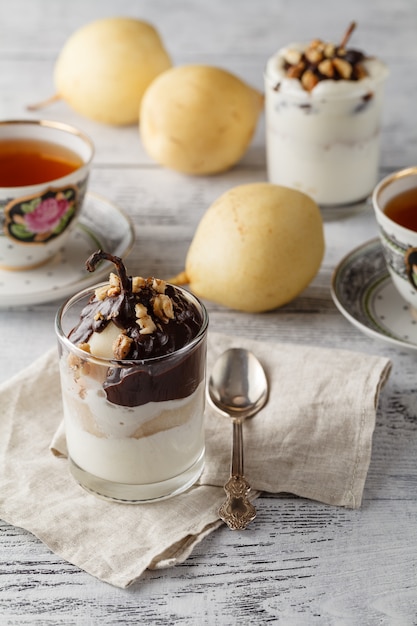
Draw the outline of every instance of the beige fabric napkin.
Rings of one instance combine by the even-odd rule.
[[[127,587],[147,568],[167,567],[186,560],[195,545],[220,524],[217,511],[224,498],[223,485],[228,476],[231,444],[231,424],[208,407],[206,411],[206,465],[200,483],[186,493],[169,500],[145,505],[123,505],[95,498],[79,487],[69,474],[66,459],[65,437],[60,427],[62,414],[56,351],[53,349],[0,387],[0,517],[9,523],[29,530],[63,558],[102,580],[120,587]],[[230,347],[247,347],[255,353],[265,366],[271,387],[268,404],[259,415],[244,423],[245,473],[255,491],[285,492],[335,505],[359,508],[370,460],[376,410],[380,390],[389,373],[391,363],[385,358],[344,351],[294,345],[266,343],[209,333],[208,371],[222,351]]]

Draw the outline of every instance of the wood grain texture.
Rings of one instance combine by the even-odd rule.
[[[2,626],[31,625],[161,624],[196,625],[264,624],[369,626],[380,625],[410,626],[417,623],[417,422],[416,353],[399,349],[361,334],[342,317],[331,300],[330,285],[334,266],[353,248],[378,234],[369,205],[355,215],[325,222],[326,253],[319,275],[297,299],[278,310],[260,315],[237,313],[207,302],[212,330],[272,341],[346,348],[390,357],[394,368],[379,402],[371,463],[361,509],[355,512],[285,495],[261,497],[257,503],[258,516],[246,531],[236,534],[223,527],[204,539],[185,563],[169,570],[149,571],[130,589],[120,590],[100,582],[57,557],[28,532],[0,521],[0,622]],[[390,67],[382,139],[381,175],[417,162],[417,133],[415,120],[417,49],[417,6],[414,0],[380,0],[376,3],[352,0],[348,3],[269,0],[250,1],[154,0],[103,0],[99,2],[39,0],[16,0],[0,4],[0,119],[39,116],[26,110],[26,104],[40,101],[53,92],[52,71],[55,58],[65,39],[80,25],[104,15],[133,15],[156,24],[175,63],[201,62],[224,66],[262,90],[264,61],[282,44],[318,36],[330,39],[340,37],[352,18],[359,22],[354,44],[382,56]],[[41,115],[75,124],[91,136],[97,149],[89,188],[118,204],[132,217],[138,240],[128,259],[130,272],[170,277],[181,270],[196,226],[210,203],[232,186],[266,179],[263,119],[244,159],[234,170],[216,177],[189,178],[159,167],[144,153],[136,127],[113,129],[79,117],[60,101]],[[0,381],[6,380],[54,344],[53,320],[57,302],[0,311],[1,354]]]

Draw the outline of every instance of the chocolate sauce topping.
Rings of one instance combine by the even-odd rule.
[[[126,338],[126,348],[122,358],[115,353],[114,361],[139,361],[174,353],[191,342],[200,330],[203,322],[202,315],[195,305],[183,296],[181,292],[173,286],[152,278],[142,279],[129,277],[120,258],[98,251],[87,260],[86,267],[92,272],[101,259],[111,260],[117,267],[119,280],[101,290],[97,290],[82,311],[79,323],[70,333],[69,338],[75,344],[87,344],[93,332],[100,333],[112,322],[120,328],[122,339]],[[147,403],[183,398],[189,396],[197,387],[203,376],[205,355],[200,350],[205,350],[204,341],[183,356],[173,356],[168,361],[149,364],[132,363],[123,367],[110,367],[103,387],[110,402],[125,406],[136,406]]]
[[[165,292],[172,300],[175,317],[164,324],[151,313],[151,317],[155,324],[156,330],[150,334],[141,334],[135,315],[135,306],[139,301],[147,307],[148,311],[152,311],[151,301],[156,295],[150,287],[144,287],[138,295],[140,299],[131,294],[122,294],[101,300],[93,296],[83,310],[79,324],[71,331],[70,338],[72,342],[76,344],[88,342],[93,332],[102,332],[111,321],[115,324],[132,340],[129,352],[123,360],[138,360],[161,356],[175,351],[188,344],[197,334],[201,326],[202,321],[201,316],[195,307],[181,296],[171,285],[167,285]]]

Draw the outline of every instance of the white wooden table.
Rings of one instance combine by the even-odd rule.
[[[278,310],[259,316],[233,312],[208,303],[211,329],[278,341],[349,348],[391,357],[394,367],[379,406],[372,458],[361,510],[352,511],[286,496],[261,498],[256,519],[246,533],[231,533],[225,526],[205,539],[184,564],[164,571],[147,571],[138,583],[126,591],[110,587],[58,558],[29,533],[0,521],[0,621],[1,625],[46,624],[202,624],[382,624],[409,625],[417,623],[417,396],[416,354],[369,338],[348,323],[334,305],[329,291],[333,267],[348,251],[377,234],[371,208],[347,218],[325,222],[326,255],[319,275],[298,299]],[[24,107],[53,93],[52,66],[63,41],[80,25],[102,16],[133,15],[156,24],[175,63],[199,62],[223,66],[262,90],[264,61],[280,46],[294,40],[308,40],[317,36],[329,39],[340,37],[352,18],[359,22],[354,45],[380,55],[392,70],[387,87],[382,148],[381,176],[392,170],[417,163],[417,5],[414,0],[351,0],[347,2],[295,0],[229,0],[180,0],[105,0],[99,1],[70,0],[4,0],[0,5],[0,119],[39,117]],[[62,102],[49,107],[42,115],[77,125],[93,137],[97,150],[89,188],[121,206],[133,219],[138,240],[129,257],[129,271],[147,275],[170,276],[181,270],[195,228],[205,209],[225,190],[237,184],[266,180],[263,120],[244,160],[232,171],[215,177],[188,178],[159,167],[148,158],[141,145],[136,127],[117,129],[99,125],[77,116]],[[53,323],[57,302],[0,312],[0,381],[6,380],[55,343]]]

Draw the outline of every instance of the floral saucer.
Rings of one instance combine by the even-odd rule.
[[[87,193],[83,210],[78,223],[66,243],[50,261],[39,267],[30,270],[14,271],[0,270],[0,309],[26,305],[32,305],[51,301],[66,297],[75,293],[79,290],[100,281],[108,274],[111,263],[103,262],[93,274],[88,273],[83,263],[92,252],[100,248],[116,256],[125,257],[131,249],[134,241],[134,229],[129,217],[118,207],[96,194]]]
[[[391,279],[386,266],[379,237],[361,245],[343,258],[334,271],[332,279],[331,290],[332,297],[340,312],[355,326],[370,337],[383,340],[395,346],[412,350],[417,350],[417,314],[412,308],[398,293]]]

